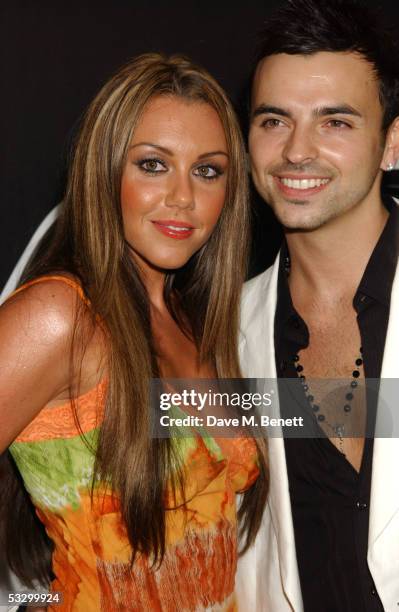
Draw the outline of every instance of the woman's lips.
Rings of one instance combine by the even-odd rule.
[[[327,187],[331,180],[330,178],[324,177],[304,176],[286,177],[274,176],[273,178],[279,189],[285,196],[298,199],[299,198],[307,197],[318,193]]]
[[[152,221],[152,223],[157,230],[163,234],[171,238],[178,240],[183,240],[189,238],[193,233],[195,228],[192,226],[186,223],[174,220],[168,220],[164,221]]]

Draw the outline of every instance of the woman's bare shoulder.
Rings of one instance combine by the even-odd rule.
[[[76,317],[76,310],[79,298],[75,287],[55,279],[50,279],[27,286],[11,296],[0,308],[0,452],[6,448],[43,407],[54,399],[70,382],[70,348]]]
[[[18,332],[18,327],[22,324],[25,331],[29,330],[33,335],[37,335],[40,329],[46,328],[51,337],[61,337],[68,333],[74,321],[77,301],[79,298],[77,290],[73,285],[65,282],[61,278],[44,277],[17,290],[0,308],[0,323],[6,320],[13,330]],[[76,282],[76,287],[80,286]]]

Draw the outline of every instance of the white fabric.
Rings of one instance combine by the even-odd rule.
[[[297,565],[284,445],[282,438],[269,438],[270,474],[270,493],[262,524],[254,545],[239,561],[237,577],[237,593],[240,611],[273,612],[303,612],[303,606]],[[399,439],[376,438],[374,445],[370,507],[368,562],[373,579],[385,610],[391,612],[399,610]],[[274,322],[277,299],[278,258],[271,268],[246,284],[243,292],[240,347],[241,364],[245,376],[253,378],[276,378],[274,340]],[[388,328],[381,374],[381,378],[399,378],[399,266],[393,282]]]
[[[4,302],[7,297],[14,291],[17,286],[20,276],[38,244],[58,216],[61,205],[56,205],[46,216],[34,233],[4,287],[0,295],[0,304]],[[9,592],[20,592],[25,588],[14,574],[8,571],[5,566],[5,560],[0,558],[1,571],[0,572],[0,601],[7,601]],[[9,612],[13,612],[17,610],[18,606],[12,606],[0,605],[0,611],[5,610]]]
[[[4,302],[9,295],[14,291],[17,286],[19,280],[24,269],[35,249],[46,232],[58,217],[61,205],[59,204],[52,209],[46,216],[34,233],[5,285],[0,295],[0,304]]]

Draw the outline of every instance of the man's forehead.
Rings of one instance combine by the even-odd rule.
[[[354,80],[360,80],[366,83],[376,81],[376,75],[373,65],[358,53],[354,52],[319,52],[307,55],[281,53],[266,57],[259,62],[255,72],[253,84],[254,88],[264,85],[271,79],[281,83],[294,83],[303,79],[312,80],[316,83],[324,84],[337,79],[344,79],[346,83]]]
[[[275,103],[289,105],[297,102],[309,104],[316,106],[328,104],[336,100],[357,106],[370,103],[370,99],[375,101],[379,106],[379,88],[377,79],[372,65],[358,53],[347,53],[320,52],[310,55],[298,55],[278,54],[267,57],[260,61],[255,72],[252,91],[252,106],[261,103]]]

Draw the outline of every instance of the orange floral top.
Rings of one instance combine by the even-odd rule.
[[[216,439],[193,432],[193,436],[176,439],[183,457],[186,476],[186,506],[166,512],[166,553],[160,568],[153,569],[148,558],[141,556],[130,566],[131,549],[119,510],[117,497],[96,482],[93,499],[91,495],[95,447],[106,400],[107,382],[103,382],[76,400],[78,421],[84,437],[78,429],[70,403],[43,409],[10,446],[10,450],[41,520],[54,544],[52,567],[55,577],[50,590],[62,593],[63,601],[58,605],[50,605],[48,609],[60,612],[94,612],[135,611],[156,612],[235,611],[234,584],[237,559],[237,536],[236,493],[251,487],[258,475],[255,444],[250,438]],[[75,286],[82,296],[81,289],[67,277],[42,277],[33,283],[55,278]]]

